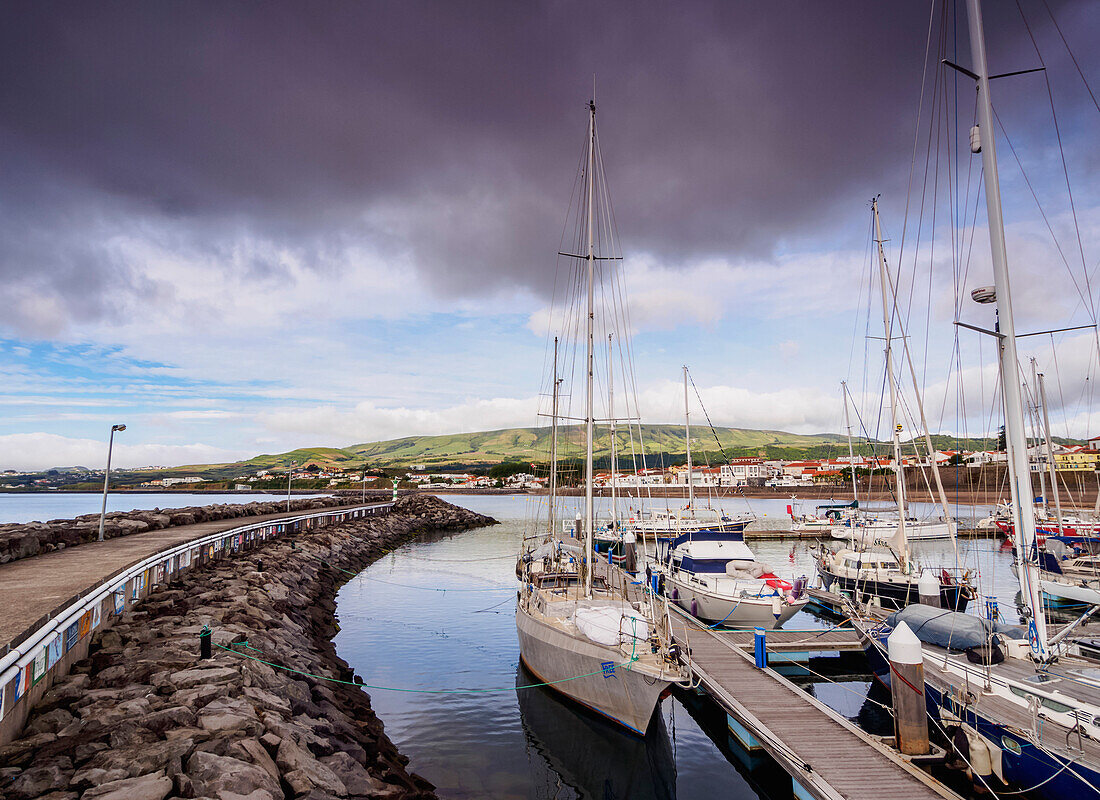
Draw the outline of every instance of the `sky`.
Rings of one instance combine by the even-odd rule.
[[[870,237],[870,199],[878,195],[888,261],[897,277],[900,314],[932,430],[973,435],[995,433],[997,370],[989,340],[953,326],[956,319],[989,328],[990,312],[969,301],[969,290],[992,282],[980,160],[966,149],[974,114],[973,82],[938,63],[970,64],[965,6],[940,2],[499,2],[39,3],[16,0],[0,11],[0,468],[101,467],[110,425],[125,422],[112,463],[125,467],[222,461],[294,448],[536,424],[546,361],[544,320],[553,305],[559,248],[586,134],[588,100],[595,94],[603,159],[623,253],[620,276],[632,311],[638,413],[648,422],[675,422],[682,413],[681,365],[687,364],[713,424],[808,433],[844,431],[840,381],[847,380],[865,433],[882,435],[882,323]],[[997,73],[1046,66],[1046,72],[998,79],[993,89],[1017,328],[1029,332],[1093,324],[1100,285],[1100,106],[1100,6],[1088,0],[1024,0],[984,5],[991,69]],[[1094,328],[1020,340],[1045,374],[1053,433],[1078,437],[1100,435],[1094,400],[1098,340]],[[915,429],[911,380],[905,426]]]

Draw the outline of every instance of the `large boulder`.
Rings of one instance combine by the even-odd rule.
[[[14,800],[28,800],[39,797],[50,792],[66,790],[73,771],[70,758],[58,758],[46,763],[38,765],[25,770],[17,776],[7,788],[5,796]]]
[[[307,793],[312,787],[342,797],[348,794],[347,787],[335,772],[317,759],[308,751],[298,746],[291,739],[283,739],[279,746],[275,759],[276,763],[284,772],[284,776],[298,794]]]
[[[82,800],[163,800],[173,790],[173,780],[161,772],[157,772],[137,777],[113,781],[96,786],[86,791],[82,796]]]
[[[233,757],[221,756],[206,751],[197,751],[187,760],[186,773],[190,779],[195,796],[220,797],[227,793],[246,796],[257,790],[265,790],[275,797],[282,797],[282,792],[279,782],[261,767]]]

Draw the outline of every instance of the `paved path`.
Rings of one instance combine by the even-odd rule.
[[[11,562],[0,567],[0,654],[7,651],[10,642],[22,634],[39,620],[126,567],[139,562],[166,548],[222,531],[251,524],[323,511],[352,509],[360,506],[335,506],[330,509],[314,509],[226,519],[174,527],[84,544]]]

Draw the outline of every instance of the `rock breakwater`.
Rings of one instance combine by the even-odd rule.
[[[348,576],[422,531],[463,529],[491,524],[495,521],[424,494],[400,499],[392,514],[335,525],[273,541],[252,552],[186,573],[94,638],[89,656],[46,693],[31,715],[21,737],[0,750],[0,795],[15,800],[162,800],[173,797],[266,800],[285,798],[425,798],[434,796],[431,784],[406,770],[406,760],[387,737],[363,689],[326,679],[352,681],[352,670],[335,654],[335,593]],[[213,658],[199,660],[199,634],[206,625],[212,630]]]
[[[107,513],[105,521],[104,538],[112,538],[183,525],[280,513],[286,510],[286,500],[274,500],[270,502],[254,502],[242,504],[222,504],[165,509],[141,510]],[[85,514],[72,519],[56,519],[45,522],[15,523],[0,524],[0,564],[96,540],[98,536],[99,514]],[[304,511],[355,504],[360,501],[356,496],[297,499],[291,502],[291,511]]]

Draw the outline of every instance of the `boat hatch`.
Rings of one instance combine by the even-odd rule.
[[[1057,681],[1061,679],[1044,673],[1040,673],[1033,676],[1028,677],[1023,680],[1030,683],[1041,684]]]
[[[1095,685],[1100,685],[1100,668],[1082,668],[1069,671],[1074,675],[1078,676],[1086,681]]]

